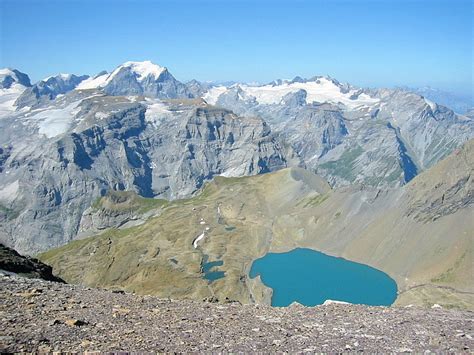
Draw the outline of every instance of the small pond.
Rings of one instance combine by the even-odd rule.
[[[223,260],[219,260],[210,262],[209,263],[207,255],[205,255],[201,266],[203,275],[203,278],[211,282],[219,279],[224,277],[226,272],[222,271],[218,271],[217,268],[218,267],[223,265]]]

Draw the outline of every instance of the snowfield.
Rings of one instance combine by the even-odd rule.
[[[20,181],[16,180],[15,181],[7,185],[1,189],[0,190],[0,201],[8,202],[12,202],[15,198],[17,196],[19,188],[19,182]]]
[[[106,74],[101,75],[94,78],[89,78],[81,82],[75,89],[75,90],[79,90],[94,89],[104,86],[106,81],[110,74],[106,73]]]
[[[227,87],[223,86],[215,86],[217,87],[213,87],[207,92],[203,95],[203,99],[209,104],[214,105],[216,104],[219,97],[219,96],[227,91]]]
[[[307,94],[306,103],[310,104],[314,102],[322,103],[326,102],[345,105],[349,109],[355,109],[363,107],[369,107],[379,103],[379,99],[371,97],[365,93],[358,94],[357,90],[353,89],[344,94],[340,87],[330,80],[323,77],[314,81],[302,82],[284,82],[279,85],[270,85],[256,86],[241,84],[237,84],[231,87],[240,87],[245,95],[240,95],[240,99],[255,98],[259,104],[281,104],[284,96],[290,93],[294,93],[300,90],[305,90]],[[220,96],[228,90],[226,87],[218,86],[210,89],[203,97],[209,104],[216,104]]]
[[[52,138],[67,132],[74,120],[75,116],[79,111],[78,107],[82,100],[78,100],[70,104],[63,108],[48,108],[32,115],[25,115],[25,121],[28,122],[37,124],[39,133],[44,135],[48,138]],[[35,109],[31,112],[37,111]]]

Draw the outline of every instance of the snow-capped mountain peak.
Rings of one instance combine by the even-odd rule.
[[[53,79],[59,80],[57,79],[64,81],[70,80],[72,76],[72,74],[59,73],[56,75],[49,76],[41,80],[41,82],[48,82],[49,80],[55,78]]]
[[[27,74],[25,74],[15,69],[5,68],[0,68],[0,118],[6,115],[8,115],[15,111],[15,101],[27,88],[31,86],[30,80]]]
[[[20,86],[23,88],[31,86],[29,76],[15,69],[5,68],[0,68],[0,89],[10,89],[16,86]]]
[[[89,78],[76,87],[80,90],[102,88],[106,86],[116,78],[119,73],[128,72],[133,74],[139,83],[149,77],[150,77],[154,80],[158,79],[162,73],[166,71],[167,69],[149,61],[135,62],[137,61],[129,61],[120,65],[110,73],[104,72],[106,73]]]
[[[79,90],[90,89],[98,89],[103,91],[107,94],[116,96],[139,95],[150,97],[167,98],[192,97],[192,95],[184,84],[178,81],[168,72],[167,68],[160,66],[149,61],[136,62],[134,61],[128,61],[117,67],[109,74],[106,73],[86,80],[75,88]]]
[[[9,75],[14,74],[12,69],[8,68],[0,68],[0,75]]]
[[[128,68],[138,76],[138,80],[143,80],[149,76],[151,76],[156,79],[167,69],[149,61],[145,61],[139,62],[128,61],[117,68],[111,75],[112,77],[116,73],[123,68]]]

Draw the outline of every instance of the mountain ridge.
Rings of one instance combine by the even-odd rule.
[[[115,190],[133,190],[143,197],[174,199],[193,196],[204,183],[217,175],[236,176],[260,174],[292,166],[303,167],[322,176],[334,187],[360,184],[386,189],[403,185],[447,155],[474,135],[474,120],[412,94],[401,91],[360,89],[327,77],[299,78],[271,85],[251,86],[237,83],[230,86],[219,86],[215,106],[205,102],[206,95],[217,87],[193,81],[187,85],[178,81],[163,67],[146,62],[126,62],[108,74],[102,72],[92,78],[59,75],[48,79],[53,82],[39,99],[32,93],[39,85],[4,91],[0,94],[0,240],[22,252],[35,252],[63,244],[77,237],[83,215],[97,198]],[[31,103],[34,107],[14,105],[18,100]],[[257,101],[260,96],[272,103],[262,104]],[[113,77],[107,85],[100,87],[114,72]],[[314,102],[319,97],[326,101]],[[275,100],[274,89],[279,95]]]

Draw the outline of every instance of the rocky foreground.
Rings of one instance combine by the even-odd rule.
[[[474,348],[473,333],[474,312],[455,310],[436,309],[370,307],[353,305],[337,304],[308,308],[299,305],[283,308],[232,303],[224,304],[205,302],[165,300],[150,296],[139,296],[14,276],[0,275],[0,352],[39,351],[213,351],[217,352],[268,351],[372,351],[376,352],[439,351],[472,352]]]

